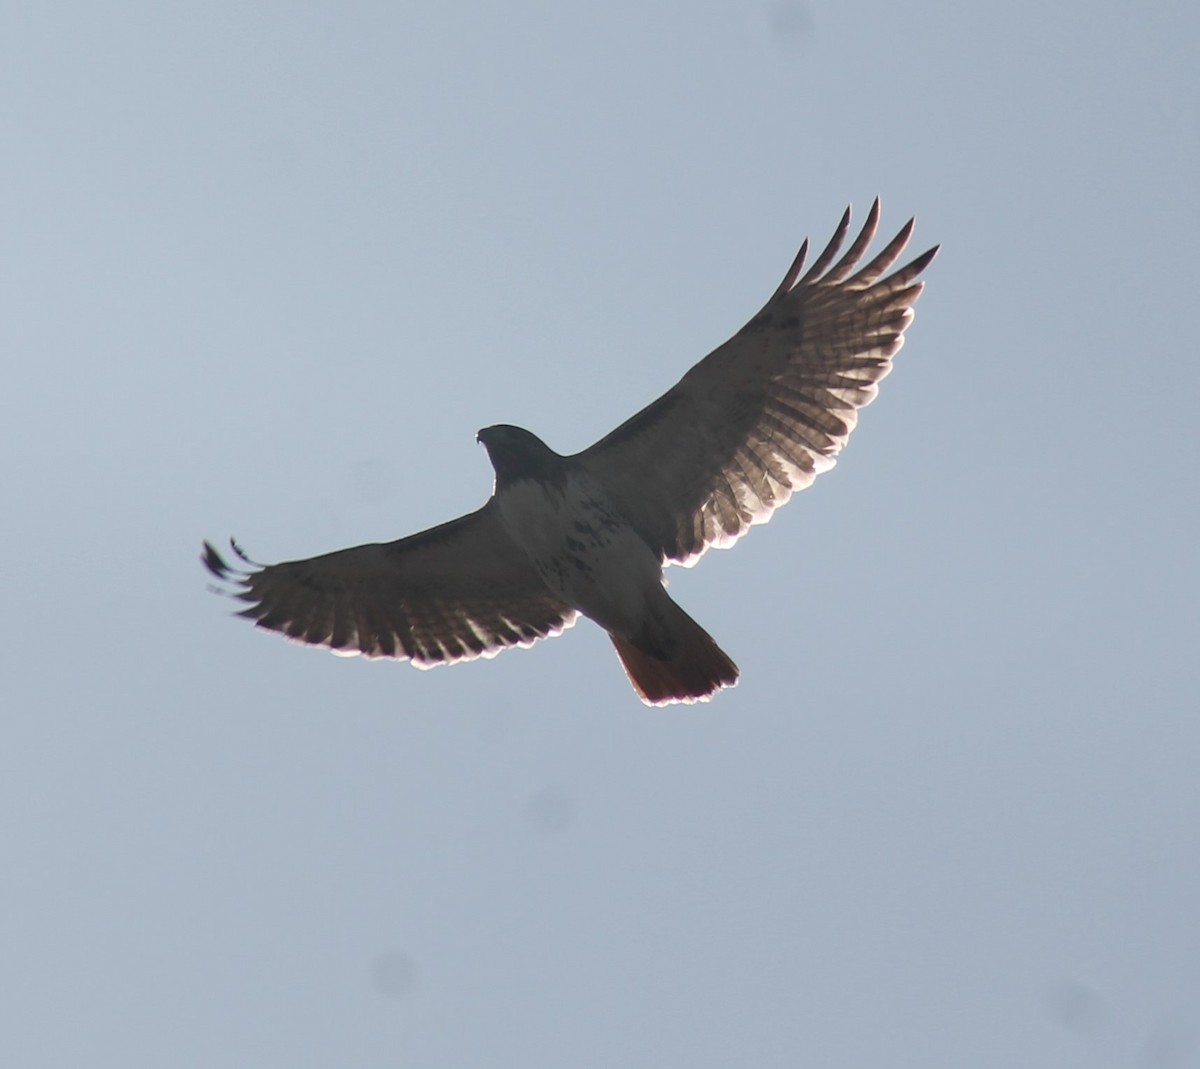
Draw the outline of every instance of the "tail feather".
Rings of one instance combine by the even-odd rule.
[[[618,656],[634,689],[645,704],[657,706],[678,702],[689,703],[708,700],[717,689],[736,685],[739,673],[737,666],[696,622],[680,610],[675,647],[668,658],[656,657],[617,635],[609,634]]]

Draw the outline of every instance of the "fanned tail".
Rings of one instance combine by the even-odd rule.
[[[718,689],[735,685],[739,675],[738,667],[719,647],[707,632],[680,609],[676,620],[674,649],[670,657],[665,659],[654,656],[621,637],[610,634],[614,647],[634,689],[645,704],[657,706],[680,702],[689,703],[708,700]]]

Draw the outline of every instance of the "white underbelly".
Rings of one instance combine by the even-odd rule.
[[[614,633],[630,636],[641,628],[649,604],[663,595],[661,561],[617,510],[601,487],[591,478],[572,472],[563,491],[534,480],[522,480],[505,489],[497,498],[501,520],[513,539],[523,548],[546,583],[557,596]]]

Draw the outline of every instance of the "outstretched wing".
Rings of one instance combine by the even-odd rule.
[[[501,528],[492,501],[480,510],[418,534],[390,543],[365,545],[308,559],[258,567],[231,542],[244,568],[230,566],[207,541],[202,561],[217,578],[235,588],[231,595],[249,604],[238,614],[300,643],[329,647],[337,653],[411,660],[418,668],[494,655],[508,646],[529,646],[539,638],[557,635],[576,621],[576,610],[552,596],[525,555]]]
[[[870,263],[858,265],[876,233],[880,206],[877,198],[859,235],[835,264],[851,220],[848,208],[832,240],[802,278],[807,240],[774,296],[746,326],[687,373],[676,386],[574,459],[603,482],[621,510],[664,559],[690,565],[710,546],[727,547],[833,465],[857,421],[857,410],[872,401],[899,348],[924,284],[915,280],[938,252],[936,246],[890,275],[886,274],[905,249],[915,223],[912,219]]]

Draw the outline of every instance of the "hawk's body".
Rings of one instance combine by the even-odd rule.
[[[615,504],[606,488],[575,459],[559,457],[528,431],[502,424],[479,432],[497,471],[494,499],[504,529],[530,559],[540,577],[554,595],[603,627],[609,634],[636,691],[649,703],[700,697],[737,680],[737,668],[708,635],[669,597],[663,584],[663,562]]]
[[[662,567],[670,563],[692,564],[709,546],[727,547],[831,466],[900,346],[922,284],[916,280],[936,252],[933,248],[891,275],[885,275],[908,243],[912,221],[872,261],[859,265],[878,225],[878,200],[860,234],[835,264],[849,225],[848,210],[830,244],[801,278],[807,242],[770,302],[741,331],[689,371],[675,387],[586,451],[560,457],[527,430],[501,425],[478,432],[497,473],[493,497],[478,511],[411,537],[248,571],[234,570],[206,543],[205,563],[217,577],[241,587],[236,596],[249,604],[242,614],[295,640],[343,652],[406,659],[421,667],[484,656],[559,633],[583,613],[608,631],[636,690],[648,704],[701,700],[737,680],[737,667],[668,595],[662,584]]]
[[[496,482],[495,498],[502,526],[515,543],[523,549],[552,593],[610,631],[632,637],[647,607],[648,590],[652,585],[661,588],[662,562],[616,508],[606,490],[583,469],[552,453],[562,470],[562,479],[549,482],[528,477]],[[551,453],[539,440],[519,428],[500,426],[486,429],[478,435],[493,456],[511,445],[512,438],[529,437],[523,448],[537,447]]]

